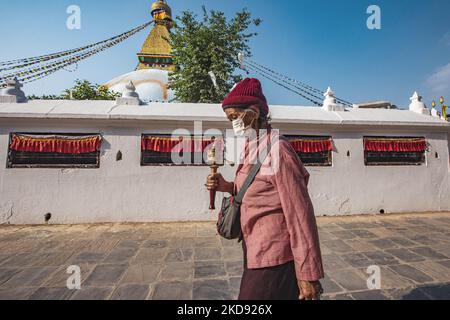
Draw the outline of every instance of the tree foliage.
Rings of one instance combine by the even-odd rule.
[[[74,87],[67,89],[66,88],[60,96],[54,95],[48,95],[38,96],[34,95],[27,97],[31,100],[71,100],[69,99],[78,100],[114,100],[118,97],[120,97],[120,94],[115,92],[110,91],[108,88],[102,85],[94,84],[86,80],[82,80],[76,79]]]
[[[176,70],[170,75],[170,86],[175,92],[176,99],[182,102],[201,103],[220,103],[236,82],[242,80],[241,76],[236,73],[239,63],[237,57],[241,52],[248,56],[252,56],[249,44],[250,39],[258,34],[249,31],[250,27],[257,26],[261,23],[261,19],[252,19],[251,13],[245,9],[237,13],[229,22],[223,12],[213,10],[209,12],[203,7],[204,16],[200,19],[190,11],[185,11],[179,16],[171,38],[171,42]],[[208,72],[213,72],[217,80],[216,88]]]
[[[71,89],[67,89],[63,91],[62,98],[65,99],[69,99],[71,98],[75,100],[114,100],[121,95],[111,91],[106,87],[102,85],[93,84],[87,80],[79,80],[79,79],[75,81],[75,85]]]

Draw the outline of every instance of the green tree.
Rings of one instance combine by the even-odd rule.
[[[121,96],[120,94],[109,90],[108,88],[102,85],[93,84],[87,80],[81,80],[77,79],[74,86],[69,89],[65,89],[60,96],[54,95],[46,95],[38,96],[34,95],[28,96],[28,100],[71,100],[69,99],[78,100],[115,100],[116,98]]]
[[[190,11],[184,11],[178,18],[171,39],[174,61],[176,69],[170,76],[170,87],[174,90],[176,98],[181,102],[202,103],[220,103],[234,84],[243,78],[235,72],[240,64],[237,59],[238,54],[242,52],[247,56],[252,56],[249,44],[250,39],[258,34],[249,31],[249,27],[260,25],[261,19],[252,19],[251,13],[245,9],[237,13],[229,22],[223,12],[213,10],[209,12],[203,7],[204,14],[202,20]],[[213,84],[209,72],[213,72],[217,80],[217,88]]]
[[[114,100],[121,95],[115,92],[110,91],[107,87],[103,86],[104,85],[93,84],[87,80],[82,80],[77,79],[73,88],[64,90],[62,95],[62,99],[69,99],[71,98],[75,100]]]

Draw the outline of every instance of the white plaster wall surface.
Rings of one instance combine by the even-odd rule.
[[[87,108],[81,107],[87,118],[77,118],[79,114],[66,112],[64,116],[57,108],[65,109],[65,102],[53,102],[50,107],[39,103],[32,112],[27,104],[20,105],[20,110],[0,104],[0,223],[7,222],[17,224],[42,223],[47,212],[52,213],[52,223],[194,221],[215,220],[218,212],[208,212],[209,196],[203,185],[210,169],[206,167],[140,167],[140,138],[142,133],[169,133],[178,128],[193,129],[194,114],[203,110],[202,117],[210,119],[203,124],[205,130],[211,127],[225,128],[229,125],[213,106],[196,106],[195,113],[175,105],[176,111],[169,119],[164,120],[163,104],[153,106],[133,107],[115,106],[111,104],[94,103],[93,117],[89,118]],[[311,175],[309,190],[317,215],[375,214],[382,209],[388,212],[450,211],[450,168],[448,130],[441,122],[428,128],[429,117],[418,115],[402,125],[392,127],[392,132],[383,125],[370,127],[350,124],[329,123],[303,123],[281,121],[279,115],[274,118],[275,126],[287,134],[317,134],[334,136],[333,167],[307,167]],[[9,134],[16,131],[25,132],[78,132],[87,133],[100,132],[104,137],[100,169],[6,169],[6,162]],[[364,165],[362,137],[365,135],[425,136],[430,144],[426,166],[368,167]],[[235,168],[228,166],[220,169],[227,180],[233,179]],[[31,112],[46,114],[46,118],[27,117]],[[123,161],[116,161],[116,153],[120,150],[123,155]],[[131,118],[120,120],[113,118],[112,114]],[[53,112],[57,112],[55,119],[47,116]],[[218,194],[217,201],[219,207],[222,195]],[[282,110],[275,108],[275,113]],[[176,112],[181,113],[177,119]]]

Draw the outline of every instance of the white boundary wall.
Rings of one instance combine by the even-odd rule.
[[[209,213],[209,195],[202,185],[210,171],[209,167],[140,167],[141,133],[169,133],[178,128],[193,130],[193,120],[202,120],[204,130],[209,128],[228,129],[230,125],[225,119],[219,105],[154,104],[142,106],[115,106],[113,102],[62,102],[40,101],[23,104],[0,104],[0,223],[25,224],[43,223],[45,213],[52,213],[51,223],[133,222],[194,221],[216,220],[217,212]],[[450,211],[450,167],[449,150],[450,124],[432,117],[399,110],[352,110],[345,112],[328,112],[318,108],[286,107],[272,107],[273,126],[283,134],[332,135],[334,142],[333,167],[306,167],[311,174],[309,190],[317,215],[378,214],[382,209],[387,213]],[[104,140],[101,153],[100,169],[6,169],[9,132],[33,132],[102,133]],[[430,146],[425,165],[417,166],[368,167],[364,165],[363,139],[364,135],[403,136],[425,136]],[[227,166],[219,169],[228,180],[233,179],[235,167]],[[116,154],[120,150],[123,155],[123,161],[116,161]],[[221,199],[219,194],[217,201],[218,207]]]

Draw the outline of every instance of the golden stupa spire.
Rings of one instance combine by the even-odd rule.
[[[144,43],[140,53],[138,53],[139,63],[138,69],[155,69],[172,71],[174,67],[172,57],[172,48],[169,42],[170,36],[170,29],[173,27],[172,12],[170,7],[165,0],[158,0],[151,5],[151,13],[155,23],[155,25]]]

